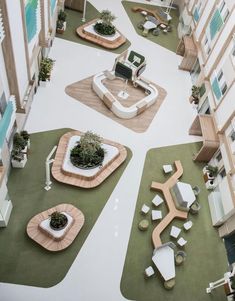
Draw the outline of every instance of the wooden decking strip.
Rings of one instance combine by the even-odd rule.
[[[71,204],[61,204],[56,206],[38,214],[31,219],[28,224],[26,230],[28,235],[31,239],[35,241],[47,250],[57,252],[55,251],[60,251],[68,247],[74,240],[80,231],[84,224],[85,218],[82,212]],[[73,223],[70,228],[65,235],[61,240],[56,240],[54,239],[39,228],[39,224],[44,220],[48,218],[48,216],[54,212],[54,211],[65,212],[69,214],[74,219]]]
[[[57,149],[55,160],[52,167],[52,174],[55,179],[60,182],[75,186],[86,188],[90,188],[95,187],[99,185],[116,169],[124,162],[127,156],[127,152],[124,146],[106,139],[103,139],[102,142],[116,147],[119,151],[119,154],[112,160],[108,164],[104,165],[96,175],[91,177],[87,177],[83,176],[75,175],[63,171],[62,167],[65,154],[69,140],[72,136],[77,135],[81,136],[83,132],[77,131],[72,131],[63,135],[60,140]]]
[[[115,49],[119,47],[126,42],[126,38],[117,30],[117,31],[120,35],[118,38],[113,41],[108,40],[100,36],[90,33],[84,31],[84,28],[88,26],[93,23],[94,23],[99,19],[94,19],[89,22],[84,24],[76,29],[77,34],[82,38],[91,42],[99,45],[105,48],[111,49]]]
[[[183,168],[181,162],[178,160],[174,162],[176,170],[174,174],[164,183],[154,182],[152,182],[151,187],[151,189],[155,190],[160,191],[162,192],[166,202],[169,211],[168,213],[155,228],[153,231],[152,235],[152,239],[154,247],[155,248],[156,248],[162,245],[162,242],[160,236],[161,234],[164,230],[171,222],[174,218],[183,219],[187,219],[188,214],[189,213],[184,211],[178,210],[175,206],[175,204],[170,192],[170,188],[172,188],[176,183],[183,173]]]

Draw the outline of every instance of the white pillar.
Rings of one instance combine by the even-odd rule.
[[[82,21],[82,22],[86,22],[86,4],[87,0],[84,0],[83,12]]]
[[[47,191],[51,189],[51,185],[52,183],[50,179],[50,164],[54,162],[54,159],[51,159],[52,154],[53,155],[57,148],[57,146],[54,146],[52,150],[48,156],[45,163],[46,173],[46,183],[45,181],[46,186],[43,188]]]

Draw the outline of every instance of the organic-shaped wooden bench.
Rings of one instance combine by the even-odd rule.
[[[174,218],[185,219],[187,219],[188,214],[189,213],[184,211],[178,210],[175,206],[175,204],[170,192],[170,188],[172,188],[176,183],[183,173],[183,168],[181,162],[178,160],[174,162],[176,170],[174,174],[164,183],[154,182],[152,182],[151,187],[151,189],[159,191],[161,191],[164,196],[169,211],[168,213],[161,222],[157,225],[153,231],[152,235],[152,239],[154,247],[155,248],[156,248],[162,245],[162,242],[160,236],[161,234],[164,230],[171,222]]]

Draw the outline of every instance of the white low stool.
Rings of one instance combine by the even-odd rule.
[[[143,214],[147,214],[149,212],[150,208],[150,207],[144,204],[141,209],[141,211]]]
[[[170,233],[170,237],[171,236],[175,238],[177,238],[179,235],[181,231],[181,229],[175,226],[172,226]]]
[[[167,165],[163,165],[163,169],[165,173],[169,173],[173,171],[172,167],[173,166],[169,164]]]
[[[162,219],[162,214],[161,210],[152,210],[152,220],[155,220]]]
[[[185,223],[184,222],[183,226],[186,231],[188,230],[192,227],[193,223],[192,221],[189,221]]]
[[[151,267],[153,266],[149,266],[149,267],[145,269],[145,275],[146,277],[150,277],[154,275],[154,273],[155,273],[153,268]]]
[[[160,204],[164,202],[164,200],[158,195],[156,195],[152,201],[152,204],[156,206],[156,207],[160,205]]]
[[[183,237],[182,238],[181,236],[177,242],[179,246],[183,247],[187,242]]]

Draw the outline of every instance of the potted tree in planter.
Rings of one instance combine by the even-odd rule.
[[[94,26],[94,29],[98,34],[106,36],[111,36],[115,34],[116,33],[116,29],[114,25],[113,26],[112,21],[114,21],[116,17],[108,10],[102,10],[100,16],[100,20],[98,20]]]
[[[54,230],[58,230],[56,231],[64,229],[68,223],[68,219],[66,215],[60,212],[57,211],[53,212],[50,216],[50,227]]]
[[[66,12],[65,12],[62,10],[61,9],[58,15],[56,30],[57,33],[62,34],[66,29],[66,20],[67,16]]]
[[[90,169],[94,168],[98,166],[101,166],[104,159],[105,151],[101,145],[101,141],[102,139],[97,135],[89,131],[82,135],[80,139],[77,143],[75,147],[71,150],[70,157],[71,163],[75,166],[79,168],[86,169]]]
[[[45,86],[47,81],[50,81],[51,72],[55,61],[50,58],[43,58],[40,64],[39,77],[40,84],[41,86]]]
[[[11,162],[13,167],[18,168],[23,168],[25,165],[27,161],[27,148],[29,137],[29,135],[27,131],[23,131],[20,133],[15,133],[14,137],[13,138],[13,148],[11,154]]]

